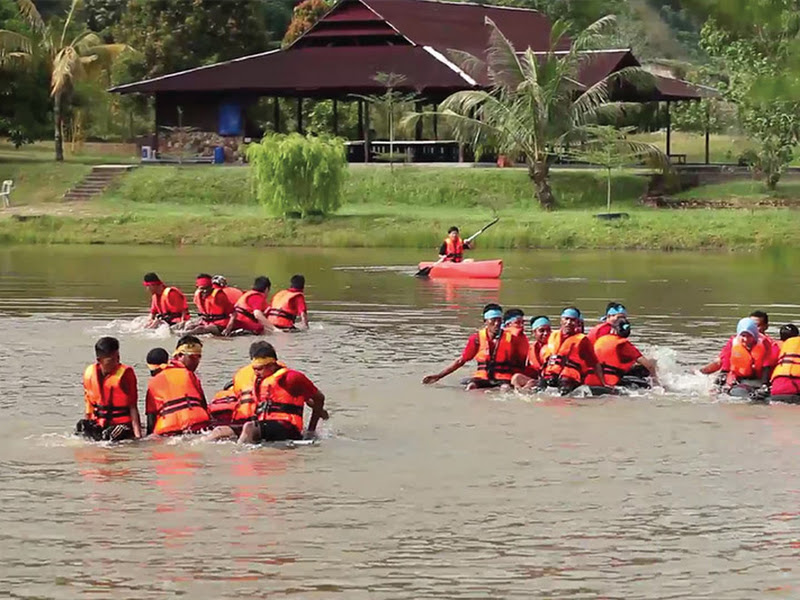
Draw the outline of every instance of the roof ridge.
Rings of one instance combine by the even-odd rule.
[[[517,11],[531,13],[535,13],[547,17],[543,12],[536,9],[512,6],[498,5],[480,3],[467,0],[463,1],[443,0],[403,0],[407,2],[422,2],[436,4],[444,4],[462,7],[473,7],[494,9],[501,10]],[[359,0],[366,4],[376,0]],[[376,1],[380,4],[380,0]]]

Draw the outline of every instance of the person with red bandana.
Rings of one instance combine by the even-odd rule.
[[[178,287],[166,286],[155,272],[149,272],[144,275],[143,284],[151,295],[150,320],[146,327],[155,328],[164,323],[171,326],[184,323],[190,318],[187,302],[185,296]]]
[[[220,335],[227,325],[234,310],[234,306],[225,292],[220,288],[214,287],[211,275],[202,272],[196,279],[196,290],[194,296],[194,302],[198,312],[198,317],[186,323],[183,329],[184,333],[192,335],[210,334]]]

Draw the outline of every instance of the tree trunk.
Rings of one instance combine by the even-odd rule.
[[[611,184],[612,186],[611,177],[611,170],[610,167],[607,171],[607,213],[610,213],[611,201]]]
[[[63,149],[62,128],[62,99],[61,94],[57,94],[54,98],[54,131],[55,153],[55,161],[64,161]]]
[[[534,182],[536,196],[541,206],[544,210],[552,210],[556,208],[556,201],[549,182],[549,170],[550,166],[546,159],[545,161],[534,161],[528,168],[530,179]]]

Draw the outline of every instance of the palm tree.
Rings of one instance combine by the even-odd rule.
[[[63,161],[63,104],[74,83],[83,77],[92,77],[107,69],[116,57],[128,47],[123,44],[104,44],[96,34],[85,28],[75,36],[70,38],[75,14],[82,0],[73,0],[59,35],[42,18],[33,0],[17,0],[20,14],[29,26],[32,32],[30,36],[7,30],[0,30],[0,67],[5,63],[31,62],[40,56],[46,60],[51,73],[50,90],[53,100],[55,157],[57,161]]]
[[[616,20],[612,15],[598,20],[572,39],[568,50],[559,50],[567,45],[568,23],[560,20],[553,23],[548,51],[536,52],[529,48],[520,54],[489,17],[485,21],[491,30],[485,61],[464,52],[451,52],[464,71],[476,78],[488,77],[491,86],[486,90],[467,90],[454,93],[441,104],[438,114],[449,121],[458,140],[475,145],[486,141],[501,154],[524,158],[540,204],[547,210],[557,207],[549,179],[550,167],[560,148],[575,140],[588,138],[587,126],[597,123],[598,118],[614,118],[620,116],[627,104],[609,101],[615,83],[623,80],[635,83],[650,77],[637,67],[625,68],[587,87],[578,82],[578,71],[583,61],[591,57],[585,51],[597,46]],[[412,114],[405,118],[411,122],[420,116]]]

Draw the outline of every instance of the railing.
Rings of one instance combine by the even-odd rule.
[[[396,162],[460,162],[464,159],[460,151],[460,144],[455,140],[435,141],[415,141],[399,140],[391,143],[387,140],[375,140],[370,143],[370,162],[388,162],[391,153]],[[346,141],[347,151],[348,162],[365,162],[365,141]]]

